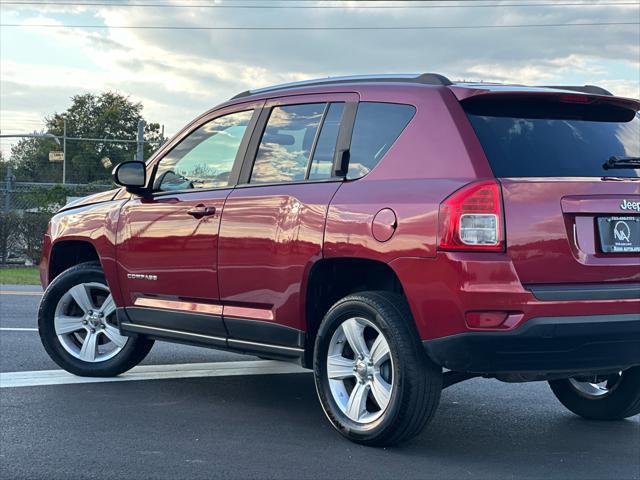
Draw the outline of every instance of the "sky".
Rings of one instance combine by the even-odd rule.
[[[640,0],[564,0],[400,1],[230,0],[35,0],[26,4],[0,0],[0,130],[4,135],[42,130],[44,117],[68,108],[72,94],[113,90],[143,103],[145,120],[162,124],[170,136],[194,117],[242,91],[278,83],[328,76],[357,74],[438,72],[454,80],[492,81],[535,85],[594,84],[610,89],[616,95],[640,98]],[[442,28],[510,25],[561,25],[523,28]],[[0,148],[8,156],[13,140],[1,139]],[[294,27],[308,30],[260,30],[255,27]],[[392,29],[388,27],[441,27],[436,29]],[[324,27],[342,28],[338,30],[317,30]],[[218,28],[198,31],[192,27]],[[166,28],[120,28],[141,26]]]

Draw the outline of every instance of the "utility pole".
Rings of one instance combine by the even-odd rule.
[[[3,212],[6,216],[11,211],[12,205],[12,200],[11,196],[14,188],[15,177],[13,176],[10,163],[8,163],[5,177],[4,198],[4,208]],[[5,221],[4,225],[0,225],[0,230],[5,230],[1,232],[2,236],[0,240],[0,260],[2,263],[6,263],[8,255],[8,233],[7,228],[10,228]]]
[[[66,117],[63,117],[63,162],[62,183],[65,184],[66,182],[66,141],[67,137],[66,122]]]
[[[145,121],[141,119],[138,122],[137,143],[137,147],[136,160],[143,162],[144,160],[144,135]]]
[[[13,190],[14,186],[15,178],[12,173],[11,163],[8,163],[7,166],[5,180],[4,210],[4,213],[8,213],[11,209],[11,194]]]

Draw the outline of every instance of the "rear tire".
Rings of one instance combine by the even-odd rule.
[[[109,377],[118,375],[130,369],[141,362],[153,347],[153,340],[143,337],[128,337],[120,335],[115,318],[115,305],[102,270],[99,264],[91,262],[77,265],[68,269],[53,280],[45,292],[41,301],[38,316],[38,329],[43,346],[54,362],[67,371],[80,376]]]
[[[560,402],[568,409],[577,415],[590,419],[599,420],[619,420],[633,416],[640,413],[640,367],[634,367],[615,375],[604,377],[578,378],[549,381],[551,389]]]
[[[442,386],[442,370],[429,360],[420,342],[408,305],[402,296],[388,292],[364,292],[345,297],[334,305],[325,316],[316,338],[314,354],[314,370],[316,387],[321,404],[329,420],[340,433],[354,442],[375,446],[394,445],[416,436],[432,418],[439,403]]]

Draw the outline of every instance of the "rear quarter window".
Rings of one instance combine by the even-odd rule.
[[[360,102],[357,110],[349,153],[350,153],[349,167],[347,178],[352,179],[359,178],[365,175],[375,167],[400,135],[416,112],[415,106],[400,104],[369,102]]]

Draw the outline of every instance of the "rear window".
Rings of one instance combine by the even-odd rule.
[[[603,165],[611,156],[640,157],[640,117],[628,110],[612,106],[600,105],[579,105],[544,102],[512,103],[483,101],[463,105],[487,156],[496,177],[593,177],[612,176],[636,178],[640,176],[640,169],[622,168],[604,170]]]

